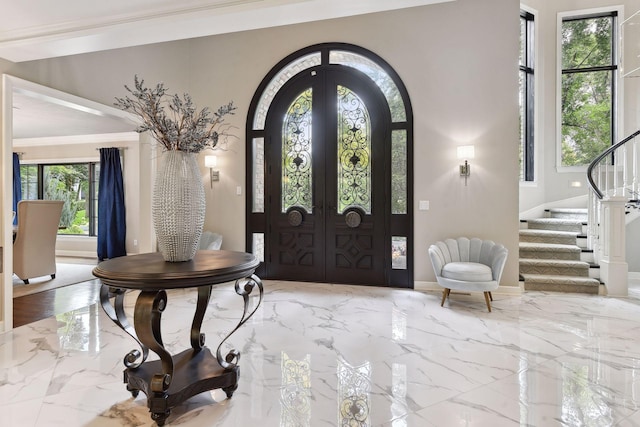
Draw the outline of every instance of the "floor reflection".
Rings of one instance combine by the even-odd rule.
[[[58,326],[59,345],[61,350],[87,352],[94,354],[98,353],[100,349],[100,334],[98,333],[100,328],[100,316],[98,304],[95,304],[88,307],[78,310],[56,315]]]
[[[281,352],[281,359],[282,384],[281,389],[281,414],[280,427],[309,427],[311,424],[311,384],[310,355],[308,353],[302,360],[296,360],[289,357],[287,353]]]
[[[367,427],[371,426],[370,420],[371,400],[371,363],[367,361],[358,366],[353,366],[343,360],[338,360],[337,374],[338,378],[338,425],[346,427]]]

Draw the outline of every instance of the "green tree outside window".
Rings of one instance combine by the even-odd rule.
[[[576,166],[587,165],[598,155],[612,144],[615,136],[613,127],[614,109],[613,89],[615,82],[616,65],[613,45],[615,22],[615,14],[609,14],[605,16],[569,18],[562,21],[562,33],[561,130],[562,144],[561,148],[562,166]]]

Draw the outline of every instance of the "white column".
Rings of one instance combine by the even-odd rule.
[[[624,296],[628,295],[628,265],[626,261],[625,236],[626,232],[625,215],[625,204],[627,199],[623,197],[605,197],[601,203],[600,246],[600,277],[606,287],[608,296]]]

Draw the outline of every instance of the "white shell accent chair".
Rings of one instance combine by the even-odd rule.
[[[56,274],[55,248],[60,219],[64,202],[53,200],[24,200],[19,202],[17,207],[18,225],[17,233],[13,246],[13,271],[25,284],[29,284],[29,279],[49,275],[54,279]]]
[[[497,244],[490,240],[483,240],[475,238],[460,237],[456,239],[446,239],[444,242],[440,241],[430,246],[428,251],[431,259],[438,284],[444,288],[441,305],[443,306],[452,289],[468,292],[473,291],[483,292],[488,310],[491,311],[492,291],[498,288],[509,251],[501,244]]]

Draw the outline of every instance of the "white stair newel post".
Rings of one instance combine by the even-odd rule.
[[[633,174],[633,182],[631,186],[632,198],[637,199],[638,197],[638,141],[634,138],[632,148]]]
[[[628,177],[627,179],[628,169],[629,169],[627,163],[628,159],[627,152],[627,147],[625,144],[622,148],[622,172],[621,170],[622,178],[622,185],[621,192],[620,196],[626,197],[627,196],[626,192],[628,187]]]
[[[615,296],[624,296],[628,295],[628,265],[626,261],[625,236],[625,208],[626,198],[622,197],[605,197],[601,203],[601,211],[600,256],[601,279],[606,287],[608,295]]]
[[[599,257],[598,251],[599,247],[597,243],[598,239],[598,228],[599,220],[598,216],[599,210],[599,199],[596,197],[594,192],[590,191],[588,194],[588,212],[587,227],[588,231],[587,238],[587,248],[594,251],[594,260],[597,264]]]

